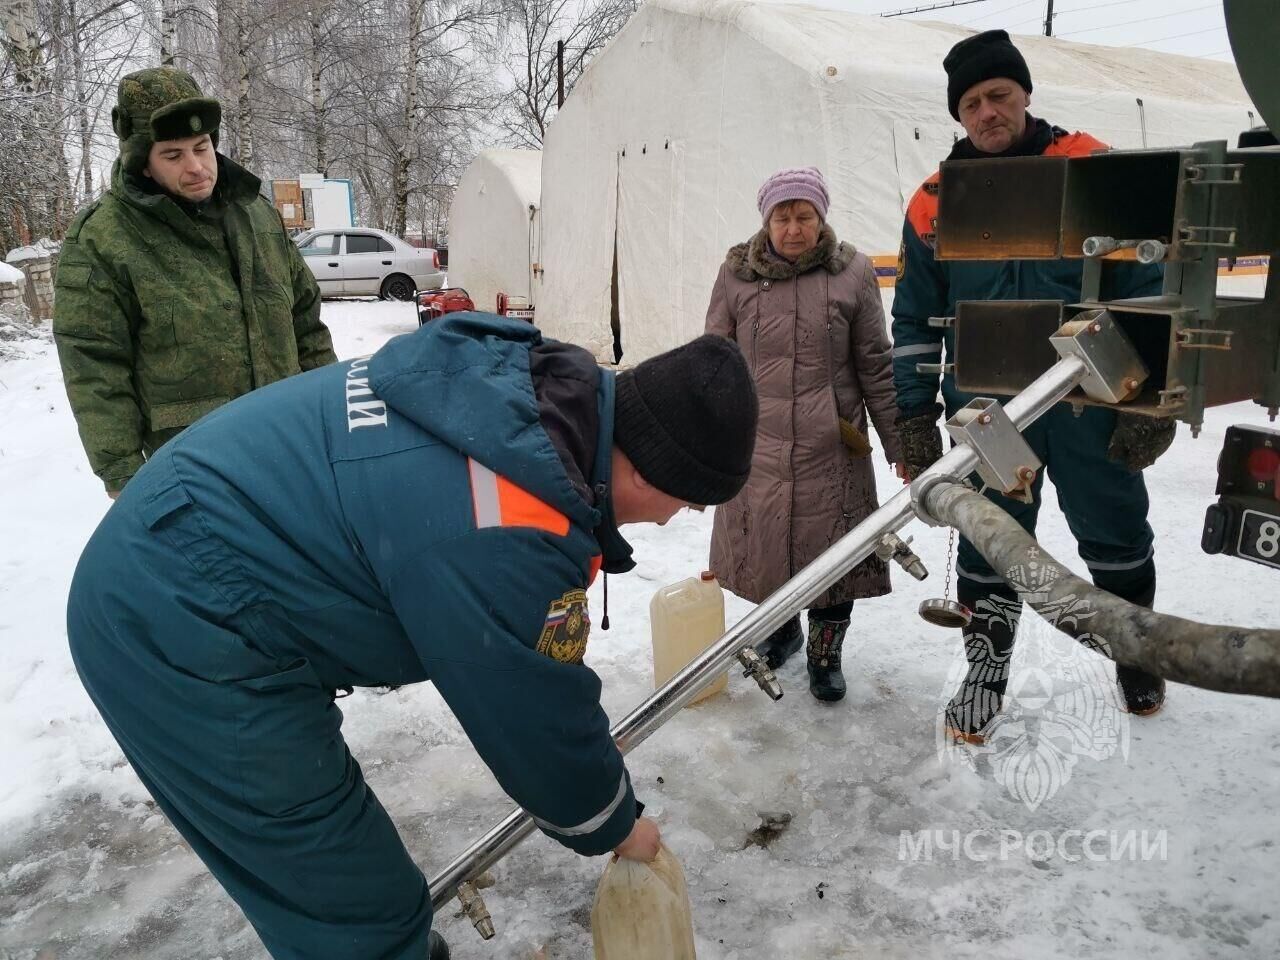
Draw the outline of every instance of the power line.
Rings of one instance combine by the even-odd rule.
[[[882,18],[888,18],[967,5],[980,2],[986,2],[986,0],[948,0],[948,2],[942,2],[889,12],[880,13],[878,16]]]
[[[1108,0],[1108,2],[1100,3],[1078,8],[1058,12],[1055,16],[1061,16],[1121,5],[1137,2],[1137,0]]]
[[[1027,6],[1033,3],[1038,3],[1042,0],[1023,0],[1023,2],[1017,3],[988,14],[985,14],[968,21],[963,22],[960,26],[968,26],[979,21],[993,16],[997,16],[1012,10]]]
[[[1108,2],[1096,4],[1090,6],[1065,10],[1054,10],[1053,17],[1055,22],[1063,16],[1099,9],[1138,2],[1138,0],[1108,0]],[[1039,16],[1022,20],[1010,25],[1011,28],[1032,23],[1041,23],[1043,19]]]
[[[1225,26],[1216,26],[1210,28],[1174,35],[1149,40],[1136,43],[1119,45],[1124,48],[1131,47],[1141,47],[1157,43],[1194,36],[1202,35],[1208,33],[1227,30]]]
[[[1183,15],[1210,10],[1221,9],[1221,5],[1215,3],[1173,12],[1152,17],[1146,17],[1120,23],[1097,26],[1073,31],[1058,36],[1063,37],[1102,30],[1115,29],[1131,25],[1142,24]]]

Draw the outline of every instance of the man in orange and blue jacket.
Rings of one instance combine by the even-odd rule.
[[[1147,520],[1149,501],[1141,471],[1166,450],[1173,437],[1173,422],[1125,415],[1098,406],[1076,411],[1061,402],[1023,433],[1055,483],[1059,503],[1096,585],[1140,605],[1150,606],[1155,596],[1154,535]],[[954,357],[953,332],[929,326],[929,317],[954,316],[957,302],[991,300],[1057,300],[1071,303],[1081,299],[1082,260],[938,261],[934,256],[940,173],[934,173],[913,196],[905,219],[893,308],[894,373],[904,454],[903,476],[912,479],[942,455],[938,373],[921,372],[916,365]],[[1078,157],[1107,147],[1087,133],[1069,133],[1029,114],[1032,83],[1027,64],[1004,30],[991,30],[956,43],[945,59],[949,111],[969,135],[955,144],[948,160],[1038,156]],[[1002,706],[1021,605],[1014,591],[967,540],[960,540],[957,597],[975,615],[963,632],[969,668],[966,680],[947,708],[946,725],[955,738],[979,744]],[[1103,300],[1160,294],[1162,268],[1123,263],[1104,273]],[[1164,681],[1135,669],[1117,666],[1117,680],[1128,711],[1140,716],[1155,713],[1164,701]],[[988,496],[1034,534],[1044,471],[1036,477],[1031,504],[988,492]],[[971,400],[947,373],[940,384],[947,416]]]
[[[335,690],[431,680],[502,787],[548,835],[576,852],[653,859],[659,839],[655,824],[639,816],[629,776],[600,703],[601,681],[583,661],[590,629],[586,590],[596,575],[634,568],[619,524],[664,521],[684,506],[725,502],[747,481],[755,438],[757,405],[751,376],[735,343],[708,335],[619,373],[599,368],[586,350],[543,338],[533,325],[487,314],[462,312],[391,341],[371,357],[332,365],[264,387],[219,408],[164,445],[132,479],[88,543],[77,568],[68,606],[68,640],[83,683],[146,789],[245,913],[276,960],[439,960],[449,954],[434,930],[428,885],[346,747]]]

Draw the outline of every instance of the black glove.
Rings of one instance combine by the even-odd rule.
[[[936,421],[943,410],[942,406],[936,403],[924,408],[919,408],[900,414],[895,421],[901,442],[903,462],[908,479],[913,480],[943,455],[941,432]]]
[[[1166,417],[1150,417],[1132,413],[1119,412],[1107,450],[1108,457],[1134,472],[1138,472],[1152,465],[1172,444],[1176,431],[1177,420]]]

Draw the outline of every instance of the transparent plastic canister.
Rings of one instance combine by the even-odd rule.
[[[662,846],[656,859],[648,864],[614,857],[606,867],[593,902],[591,921],[595,960],[696,960],[690,902],[681,865],[666,847]]]
[[[662,588],[655,593],[650,605],[655,691],[725,633],[724,595],[722,589],[711,572],[705,571],[697,578],[690,578]],[[727,670],[689,703],[696,703],[724,690],[727,685]]]

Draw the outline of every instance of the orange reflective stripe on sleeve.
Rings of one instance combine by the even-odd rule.
[[[570,523],[566,516],[509,480],[469,457],[468,466],[471,486],[474,516],[477,528],[494,527],[522,527],[540,529],[562,537],[569,533]]]

